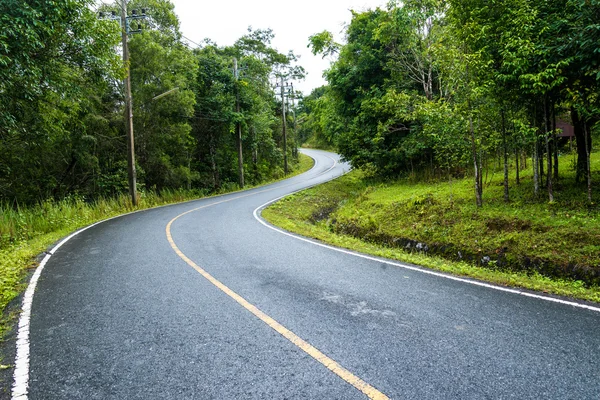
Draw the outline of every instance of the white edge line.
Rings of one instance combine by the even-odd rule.
[[[99,221],[76,231],[62,240],[46,253],[44,258],[34,272],[23,296],[21,313],[19,318],[16,345],[15,368],[13,375],[13,383],[11,395],[11,400],[27,400],[28,396],[29,381],[30,349],[30,322],[33,299],[39,278],[46,264],[59,248],[71,239],[81,233],[99,224],[118,218],[137,213],[165,207],[179,205],[200,200],[212,199],[234,194],[235,192],[214,196],[210,196],[179,203],[163,205],[146,209],[137,210],[128,213],[122,214]],[[334,165],[328,170],[322,173],[328,172],[335,167],[336,161],[329,157],[334,161]],[[311,170],[317,167],[318,161],[313,158],[315,162]]]
[[[562,304],[597,312],[600,312],[600,307],[596,307],[571,301],[560,299],[527,292],[521,290],[504,287],[469,279],[462,278],[409,265],[404,263],[391,261],[383,258],[379,258],[328,245],[282,230],[268,223],[259,215],[262,210],[268,206],[284,198],[318,185],[316,184],[306,188],[298,190],[270,201],[256,208],[253,213],[256,220],[266,227],[284,235],[321,247],[338,252],[372,261],[384,263],[393,266],[442,278],[495,290],[556,303]]]
[[[30,323],[33,298],[38,281],[45,266],[55,252],[68,241],[79,234],[99,224],[118,218],[146,210],[144,209],[116,216],[94,223],[76,231],[62,240],[46,253],[44,258],[34,272],[23,296],[21,313],[19,319],[16,346],[15,369],[13,375],[12,400],[26,400],[27,398],[29,383],[29,365],[30,343],[29,339],[30,333]]]
[[[29,381],[30,349],[30,320],[34,294],[38,281],[45,266],[55,252],[72,238],[93,227],[111,220],[153,209],[166,207],[181,204],[180,202],[175,204],[168,204],[146,209],[137,210],[108,218],[89,225],[76,231],[62,240],[46,253],[44,258],[34,272],[23,296],[22,302],[21,313],[19,318],[16,345],[15,368],[13,375],[13,383],[11,397],[12,400],[27,400],[28,396]],[[201,199],[191,200],[192,201],[203,200]]]

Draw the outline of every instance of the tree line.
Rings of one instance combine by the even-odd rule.
[[[120,11],[120,3],[96,5],[90,0],[63,0],[49,1],[7,0],[0,3],[0,201],[15,206],[74,196],[90,199],[127,192],[127,148],[124,114],[124,80],[126,70],[120,55],[121,28],[117,20],[99,17],[100,12]],[[244,182],[252,184],[283,175],[282,103],[275,97],[271,83],[275,77],[298,78],[304,74],[293,53],[282,54],[271,46],[272,30],[251,30],[230,46],[220,46],[208,39],[194,49],[183,39],[173,4],[167,0],[131,0],[127,11],[145,9],[147,18],[140,22],[141,32],[129,37],[130,63],[138,185],[140,191],[184,190],[215,191]],[[290,136],[288,148],[291,159],[294,140]],[[238,65],[237,75],[234,70],[235,61]]]
[[[310,45],[314,54],[335,58],[326,74],[328,85],[316,90],[303,100],[301,137],[305,138],[315,133],[317,142],[336,145],[342,155],[356,167],[363,168],[381,176],[396,176],[426,169],[449,176],[473,174],[476,203],[481,207],[483,200],[483,170],[497,158],[504,167],[504,201],[510,201],[509,170],[516,173],[516,184],[520,183],[519,171],[531,160],[534,172],[532,188],[536,197],[552,201],[560,179],[559,156],[563,148],[558,136],[557,121],[566,121],[573,124],[577,152],[576,179],[588,192],[588,202],[592,201],[592,175],[590,160],[593,138],[599,134],[600,108],[600,0],[405,0],[390,2],[386,8],[352,13],[352,19],[345,32],[346,44],[335,43],[332,33],[325,31],[311,36]]]

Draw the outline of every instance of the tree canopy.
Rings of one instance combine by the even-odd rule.
[[[270,45],[275,34],[270,30],[251,29],[232,46],[222,47],[208,40],[199,48],[192,48],[183,41],[173,4],[168,0],[132,0],[127,3],[129,16],[133,10],[145,9],[147,18],[131,21],[142,30],[129,34],[130,65],[124,66],[120,53],[121,28],[118,20],[100,17],[98,12],[119,14],[120,3],[102,4],[98,10],[90,0],[25,1],[9,0],[0,3],[0,201],[16,206],[72,196],[91,200],[99,196],[112,196],[127,191],[127,151],[124,115],[124,89],[125,67],[130,69],[139,191],[188,190],[213,191],[239,182],[238,157],[244,153],[242,174],[246,181],[254,184],[283,174],[281,107],[271,86],[277,76],[284,75],[292,79],[302,78],[304,72],[293,53],[282,54]],[[241,128],[241,153],[236,142],[236,128]],[[238,75],[234,75],[234,58],[239,64]],[[292,154],[293,140],[288,150]]]
[[[407,0],[389,2],[387,8],[353,12],[343,45],[335,44],[330,33],[322,32],[309,37],[309,45],[315,53],[329,56],[335,52],[338,56],[326,74],[328,85],[305,99],[306,120],[322,141],[335,144],[343,156],[355,166],[381,176],[396,176],[422,170],[450,176],[473,174],[477,204],[482,206],[483,170],[497,158],[504,164],[505,186],[505,201],[509,201],[509,168],[520,169],[530,155],[536,168],[532,190],[538,198],[544,188],[551,202],[559,178],[559,156],[563,144],[558,138],[557,120],[574,124],[577,150],[577,180],[591,182],[589,156],[600,115],[598,98],[600,77],[598,38],[600,2],[596,0],[535,2],[530,0],[491,1],[485,0]]]

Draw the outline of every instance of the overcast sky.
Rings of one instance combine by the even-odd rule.
[[[326,83],[322,76],[323,70],[329,67],[329,60],[322,60],[320,56],[313,56],[307,46],[309,36],[327,29],[337,36],[337,41],[342,41],[344,26],[350,22],[351,16],[350,9],[358,11],[379,7],[384,8],[389,0],[307,0],[299,1],[251,0],[213,0],[209,1],[193,0],[172,0],[181,23],[182,35],[200,44],[205,38],[209,38],[221,46],[232,45],[235,41],[246,33],[248,26],[258,29],[271,28],[276,36],[272,45],[285,55],[290,50],[301,56],[299,62],[308,72],[305,82],[298,82],[294,86],[307,94],[313,89]]]

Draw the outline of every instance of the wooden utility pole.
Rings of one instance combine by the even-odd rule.
[[[291,111],[293,116],[292,135],[293,140],[292,155],[296,159],[298,155],[297,132],[296,118],[295,109],[295,95],[293,86],[293,82],[290,86],[290,92],[292,96],[291,98],[292,100],[292,106],[289,111]]]
[[[286,111],[284,93],[284,84],[283,77],[280,78],[281,89],[282,111],[282,118],[283,140],[284,166],[284,174],[287,175],[288,173],[288,169],[287,148],[287,144],[286,121]]]
[[[243,157],[242,134],[242,130],[240,120],[236,124],[236,130],[238,154],[238,166],[239,184],[240,188],[244,188],[244,180]],[[240,112],[239,91],[239,87],[238,82],[239,76],[238,63],[237,58],[233,58],[234,66],[234,76],[236,83],[236,111],[238,114],[238,119]]]
[[[121,0],[121,18],[122,36],[123,60],[126,71],[126,76],[124,81],[125,91],[125,110],[124,112],[127,136],[128,152],[128,170],[129,190],[133,207],[137,206],[136,172],[135,165],[135,151],[134,142],[133,119],[132,102],[129,57],[128,42],[127,0]]]

